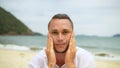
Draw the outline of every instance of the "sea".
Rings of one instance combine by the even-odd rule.
[[[88,50],[88,51],[97,52],[108,52],[120,54],[120,37],[91,37],[79,36],[75,36],[77,46]],[[21,47],[23,46],[31,48],[42,48],[46,47],[47,37],[48,36],[0,36],[0,47],[6,46],[8,45],[12,47],[15,46],[21,46]]]
[[[105,37],[89,36],[75,36],[77,47],[80,47],[94,53],[99,53],[97,52],[101,53],[109,53],[116,54],[120,55],[120,37]],[[46,47],[47,37],[48,36],[0,36],[0,48],[11,49],[20,50],[24,50],[37,49],[41,49],[45,47]],[[101,54],[103,55],[105,54]]]

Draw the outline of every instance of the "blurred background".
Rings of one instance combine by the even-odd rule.
[[[110,55],[112,54],[116,54],[120,56],[120,0],[0,0],[0,49],[4,49],[21,50],[38,50],[45,47],[46,46],[47,34],[48,30],[47,29],[48,22],[49,22],[52,16],[58,13],[64,13],[69,15],[72,20],[74,25],[74,29],[77,46],[85,49],[93,53],[98,53],[95,55],[100,56],[102,56],[106,58],[112,58],[112,60],[119,60],[120,62],[120,58],[116,58],[115,55]],[[117,67],[111,67],[114,68],[119,68]],[[98,66],[102,66],[104,65],[100,65]]]
[[[47,25],[53,15],[59,13],[65,13],[69,15],[73,21],[74,25],[74,31],[76,36],[77,44],[78,46],[94,51],[104,51],[118,53],[120,54],[120,50],[119,52],[120,46],[120,2],[119,0],[65,0],[61,1],[55,0],[36,0],[32,1],[28,0],[0,0],[0,35],[1,33],[0,40],[1,47],[5,44],[22,45],[32,47],[45,47],[46,41],[46,36],[48,31],[47,29]]]

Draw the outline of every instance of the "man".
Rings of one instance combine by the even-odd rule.
[[[90,53],[85,50],[81,48],[76,47],[76,45],[74,35],[73,28],[73,24],[71,20],[68,15],[64,14],[55,14],[57,15],[53,16],[48,25],[48,37],[47,44],[46,48],[41,51],[38,55],[33,58],[29,64],[29,68],[94,68],[94,62],[93,58]]]

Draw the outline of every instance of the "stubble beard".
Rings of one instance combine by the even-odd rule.
[[[66,52],[68,49],[69,45],[67,45],[67,48],[63,51],[62,52],[58,51],[57,51],[55,47],[54,48],[55,53],[66,53]]]

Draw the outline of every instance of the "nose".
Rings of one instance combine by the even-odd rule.
[[[63,36],[60,32],[58,36],[58,41],[62,41],[63,40]]]

